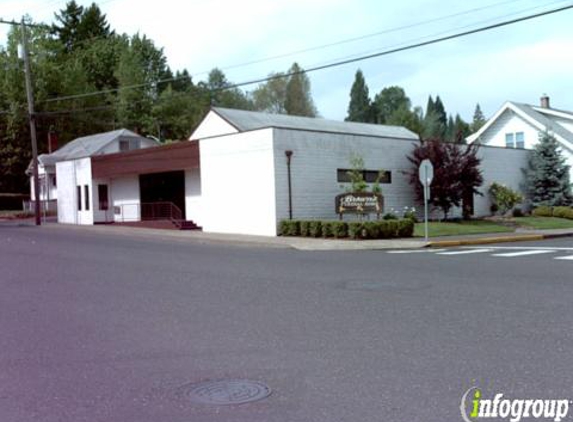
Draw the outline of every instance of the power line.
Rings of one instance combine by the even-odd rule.
[[[308,73],[348,64],[399,52],[409,50],[450,40],[498,28],[533,19],[567,10],[573,8],[573,4],[570,5],[497,23],[458,33],[396,48],[352,58],[345,59],[331,63],[317,66],[306,69],[300,72],[289,72],[282,74],[269,76],[262,78],[235,84],[231,84],[221,88],[211,90],[215,92],[266,82],[277,79],[288,77],[302,73]],[[174,77],[161,80],[150,83],[137,84],[116,88],[87,93],[64,96],[47,99],[41,102],[45,103],[83,98],[117,92],[130,89],[142,88],[156,84],[172,82],[183,78]]]
[[[439,43],[458,38],[510,25],[564,11],[573,8],[573,3],[566,6],[493,24],[462,32],[400,47],[393,48],[383,51],[345,59],[330,63],[316,66],[296,72],[289,72],[229,85],[219,88],[212,89],[211,92],[218,92],[250,85],[267,82],[272,80],[289,77],[300,74],[305,74],[366,60]],[[113,89],[103,90],[89,93],[53,98],[42,101],[44,103],[72,99],[76,99],[116,92],[127,89],[140,88],[153,85],[149,83],[145,83]],[[153,83],[163,83],[177,80],[182,78],[170,78]],[[65,110],[61,113],[68,112],[74,112],[74,110]],[[187,95],[190,93],[184,92],[180,95]],[[82,111],[82,109],[77,109],[77,111]],[[176,97],[180,94],[174,94]]]

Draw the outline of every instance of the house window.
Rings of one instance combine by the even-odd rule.
[[[85,203],[85,210],[88,211],[89,211],[90,207],[89,194],[89,187],[90,186],[86,185],[84,187],[85,199],[84,197]]]
[[[81,186],[78,185],[77,188],[77,207],[78,211],[81,211],[82,207],[81,190]]]
[[[515,148],[514,139],[514,134],[512,133],[506,133],[505,138],[505,144],[506,148]]]
[[[99,209],[102,210],[108,210],[109,205],[108,202],[108,187],[109,186],[100,184],[99,186],[98,184],[98,191]]]
[[[362,175],[365,182],[370,183],[375,183],[380,174],[379,183],[388,184],[392,182],[392,176],[390,171],[382,171],[382,172],[375,170],[363,170]],[[348,173],[353,170],[347,169],[337,169],[337,181],[340,183],[350,183],[351,181]]]
[[[525,148],[524,139],[524,133],[522,132],[518,132],[515,134],[516,148]]]
[[[53,187],[57,187],[57,182],[56,184],[57,180],[55,175],[53,176],[52,177],[52,181]]]

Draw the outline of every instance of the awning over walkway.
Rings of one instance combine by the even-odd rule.
[[[92,177],[97,178],[106,178],[131,174],[140,174],[155,173],[196,168],[200,167],[199,156],[199,145],[197,141],[183,141],[175,143],[154,147],[130,151],[92,157]]]

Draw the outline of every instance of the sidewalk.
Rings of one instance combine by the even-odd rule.
[[[469,235],[461,236],[451,236],[431,238],[427,244],[422,238],[367,240],[354,240],[288,237],[275,237],[229,234],[206,233],[198,231],[188,231],[166,230],[108,225],[85,226],[63,225],[55,223],[49,223],[41,227],[53,230],[77,230],[82,232],[107,233],[145,238],[158,238],[166,240],[185,241],[191,241],[204,244],[224,244],[236,246],[282,248],[311,251],[341,250],[339,251],[358,250],[408,249],[415,249],[427,247],[447,247],[523,241],[536,241],[553,238],[573,236],[573,229],[545,230],[521,230],[511,233]]]

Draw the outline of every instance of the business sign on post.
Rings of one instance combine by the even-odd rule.
[[[383,198],[381,194],[362,192],[358,192],[356,193],[348,193],[337,195],[335,198],[335,208],[337,213],[341,216],[346,213],[365,214],[375,213],[379,215],[383,212]]]

